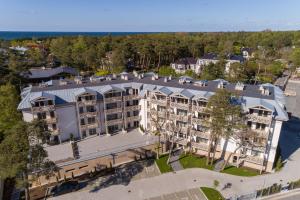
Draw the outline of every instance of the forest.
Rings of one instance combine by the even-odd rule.
[[[2,75],[9,72],[19,73],[33,67],[53,67],[61,65],[66,65],[74,67],[85,73],[101,75],[109,73],[117,73],[123,71],[141,70],[146,71],[154,71],[158,72],[162,75],[176,75],[169,66],[173,62],[180,58],[189,57],[199,58],[206,53],[218,53],[221,59],[226,57],[229,53],[236,54],[241,54],[240,49],[243,47],[251,48],[255,53],[255,57],[241,65],[235,65],[229,75],[224,75],[224,61],[206,68],[200,76],[188,71],[187,75],[193,76],[198,78],[207,79],[223,78],[233,82],[238,81],[243,81],[248,82],[256,78],[261,82],[273,82],[287,67],[296,67],[300,65],[300,32],[296,31],[282,32],[265,31],[261,32],[230,32],[208,33],[161,33],[120,36],[113,36],[109,35],[101,37],[81,36],[73,37],[37,38],[7,41],[0,41],[0,49],[7,49],[12,46],[21,46],[28,47],[29,50],[22,54],[11,50],[5,53],[5,51],[0,51],[0,63]]]

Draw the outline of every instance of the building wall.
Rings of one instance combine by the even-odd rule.
[[[33,115],[31,111],[32,110],[23,110],[22,112],[23,116],[23,119],[25,122],[29,122],[33,121]]]
[[[281,131],[282,123],[282,121],[275,121],[274,128],[270,130],[274,131],[273,132],[273,138],[272,136],[270,151],[268,157],[268,162],[273,163],[274,163],[275,158],[278,145],[278,143]]]
[[[68,140],[70,137],[71,132],[73,134],[75,138],[79,138],[80,136],[79,130],[77,116],[76,107],[75,105],[71,105],[69,106],[61,107],[57,107],[56,112],[58,120],[58,127],[60,131],[60,140],[63,141]]]

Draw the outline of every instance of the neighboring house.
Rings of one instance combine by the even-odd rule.
[[[214,53],[208,53],[206,54],[197,60],[197,65],[201,66],[202,67],[208,66],[208,65],[212,63],[215,64],[219,61],[218,54]]]
[[[173,79],[169,77],[160,77],[155,74],[134,74],[122,73],[121,75],[107,76],[101,79],[85,79],[78,77],[74,80],[54,80],[51,84],[43,86],[35,86],[22,90],[22,100],[17,108],[22,112],[24,121],[29,122],[36,118],[45,120],[48,125],[48,129],[52,131],[51,139],[60,142],[67,141],[72,133],[75,138],[83,141],[81,148],[85,148],[84,143],[86,136],[91,140],[101,140],[106,137],[95,137],[95,135],[112,135],[142,126],[147,133],[155,132],[156,127],[150,112],[154,109],[161,120],[172,121],[179,127],[179,131],[175,136],[176,147],[192,151],[200,155],[206,155],[209,147],[210,129],[204,125],[203,119],[210,119],[205,110],[210,97],[219,89],[226,89],[232,92],[239,91],[240,97],[239,104],[247,115],[245,122],[257,135],[252,142],[258,142],[260,146],[244,146],[231,157],[230,164],[249,167],[263,171],[272,172],[283,121],[288,121],[288,116],[284,108],[284,95],[280,89],[270,84],[258,85],[231,84],[223,80],[207,81],[195,81],[189,77],[184,76],[178,79]],[[235,140],[222,138],[217,148],[216,157],[221,157],[222,151],[225,151],[225,158],[234,151],[237,144]],[[169,125],[162,128],[166,134],[170,134]],[[94,162],[88,167],[97,167],[98,163]],[[73,162],[80,162],[80,158],[73,158]],[[64,144],[54,145],[59,147]],[[168,151],[167,147],[164,151]]]
[[[252,49],[251,48],[243,47],[241,49],[241,53],[243,57],[247,60],[249,60],[249,59],[254,57],[254,53]]]
[[[57,79],[65,78],[70,76],[74,76],[78,75],[78,71],[75,69],[71,67],[63,66],[59,67],[53,68],[47,68],[43,67],[39,68],[32,68],[30,69],[26,72],[22,72],[21,75],[22,76],[27,79],[32,83],[39,83]]]
[[[19,46],[11,46],[13,47],[9,47],[9,49],[20,52],[22,54],[23,54],[29,49],[27,47]]]
[[[225,73],[229,73],[230,69],[230,66],[234,63],[238,63],[243,64],[245,62],[245,58],[241,55],[239,55],[229,54],[226,60],[225,71]]]
[[[174,72],[182,74],[184,73],[188,70],[192,70],[196,72],[197,73],[196,69],[197,69],[196,65],[197,63],[196,59],[192,58],[182,58],[173,63],[171,63],[171,67],[176,71]]]

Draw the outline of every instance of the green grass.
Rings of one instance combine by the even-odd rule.
[[[185,155],[183,153],[180,157],[180,160],[179,160],[183,168],[203,168],[211,170],[213,169],[213,166],[207,165],[206,164],[206,159],[205,157],[201,157],[191,154],[189,154]]]
[[[155,161],[161,173],[163,173],[172,172],[173,170],[171,166],[167,164],[168,156],[169,155],[162,155],[164,156],[160,156],[160,158]]]
[[[249,177],[252,176],[260,175],[260,173],[256,170],[243,167],[239,167],[239,168],[233,166],[229,166],[225,168],[222,172],[223,173],[232,174],[230,175],[245,176]]]
[[[201,187],[201,189],[207,198],[209,200],[224,200],[224,199],[220,192],[212,188],[205,187]]]

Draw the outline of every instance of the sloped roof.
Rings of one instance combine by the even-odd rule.
[[[161,87],[163,88],[158,89],[159,91],[168,96],[169,95],[173,93],[171,90],[166,87]]]
[[[61,73],[65,73],[76,76],[77,74],[78,76],[78,71],[75,69],[71,67],[60,66],[62,67],[52,68],[33,68],[28,70],[30,71],[26,72],[23,72],[21,75],[26,78],[31,79],[48,78],[50,78]]]
[[[30,97],[30,102],[32,102],[37,99],[40,98],[45,98],[55,100],[55,95],[50,94],[46,92],[36,92],[38,93],[33,93]]]
[[[74,92],[74,95],[77,96],[81,95],[85,93],[93,94],[97,94],[95,93],[97,92],[88,88],[82,87],[84,88],[80,88]]]

